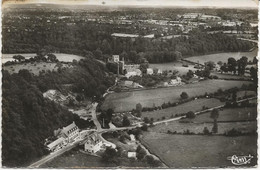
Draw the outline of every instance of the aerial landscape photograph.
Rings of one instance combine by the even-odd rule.
[[[221,168],[257,168],[258,164],[257,102],[258,84],[258,0],[54,0],[3,0],[1,6],[1,34],[2,39],[1,58],[2,62],[1,153],[2,168],[87,169],[124,169],[129,168],[133,169],[162,168],[166,169]]]

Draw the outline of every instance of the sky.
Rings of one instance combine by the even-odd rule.
[[[208,7],[228,7],[226,8],[235,7],[241,7],[258,8],[258,0],[3,0],[3,3],[17,3],[15,4],[24,3],[45,3],[66,4],[76,4],[97,5],[105,5],[110,6],[119,5],[130,6],[128,5],[145,6],[156,6],[154,7],[166,6],[170,7],[171,6],[184,6],[203,7],[207,6]]]

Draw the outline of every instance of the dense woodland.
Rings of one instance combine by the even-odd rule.
[[[138,9],[107,12],[108,11],[94,13],[82,12],[77,13],[72,11],[54,12],[56,10],[49,7],[44,10],[37,11],[31,11],[28,9],[19,9],[12,11],[6,11],[3,20],[3,41],[5,42],[2,49],[3,53],[35,53],[46,45],[53,52],[57,52],[82,55],[84,51],[92,52],[96,58],[106,61],[109,55],[126,53],[125,60],[130,62],[137,63],[140,56],[145,58],[151,63],[158,63],[175,61],[178,57],[177,53],[180,53],[183,57],[188,56],[205,54],[219,52],[223,52],[246,51],[252,48],[251,42],[237,40],[236,37],[229,36],[221,33],[215,34],[207,34],[202,28],[194,29],[185,36],[169,39],[156,38],[148,39],[139,37],[134,40],[130,38],[115,38],[110,35],[116,32],[142,35],[140,32],[145,31],[144,35],[151,34],[165,34],[160,31],[160,26],[149,25],[145,24],[135,24],[125,25],[114,23],[110,24],[106,23],[100,23],[98,20],[99,17],[106,17],[107,20],[116,18],[122,16],[126,16],[133,21],[139,19],[162,19],[168,17],[175,21],[177,14],[182,14],[187,11],[183,9],[173,10],[148,9],[142,10]],[[198,10],[192,9],[196,12],[204,12],[218,15],[222,14],[221,17],[228,19],[232,14],[237,12],[242,19],[246,11],[226,10],[210,10],[202,9]],[[249,15],[251,20],[256,16],[257,12],[251,11],[252,15]],[[59,20],[60,16],[71,16],[66,20]],[[89,18],[97,18],[97,21],[85,21]],[[30,19],[21,19],[19,16],[30,17]],[[158,31],[152,31],[154,27]],[[182,34],[177,32],[172,34]],[[178,30],[173,28],[172,30]]]
[[[57,72],[51,72],[43,73],[39,76],[34,76],[27,70],[22,70],[17,74],[10,74],[6,71],[3,71],[2,88],[3,93],[2,108],[2,153],[3,165],[9,167],[20,166],[24,166],[33,160],[49,152],[44,147],[44,140],[53,134],[53,130],[68,125],[74,120],[80,128],[84,128],[92,125],[92,124],[79,118],[77,115],[73,114],[63,107],[43,97],[42,93],[49,89],[57,89],[62,90],[62,85],[70,83],[76,84],[72,88],[75,92],[80,91],[85,95],[80,98],[97,96],[103,94],[105,90],[114,80],[107,77],[103,66],[95,60],[87,57],[86,60],[75,63],[74,70],[61,69]]]
[[[179,52],[182,56],[182,57],[195,55],[199,55],[217,52],[227,52],[246,51],[252,48],[252,44],[250,42],[238,40],[235,36],[231,37],[220,33],[218,34],[208,34],[198,31],[200,30],[194,31],[187,37],[181,37],[164,40],[159,38],[155,39],[136,38],[134,42],[131,38],[113,38],[109,35],[113,32],[109,26],[101,25],[97,28],[95,24],[85,24],[83,25],[79,23],[71,28],[65,25],[61,25],[62,29],[54,28],[47,31],[42,30],[42,34],[29,33],[24,35],[19,33],[18,32],[14,40],[13,35],[8,34],[4,34],[2,38],[6,41],[3,47],[3,53],[28,53],[37,52],[41,48],[45,46],[51,50],[51,52],[58,52],[82,55],[86,51],[93,53],[96,58],[107,62],[108,55],[117,54],[125,54],[124,58],[126,61],[136,63],[143,57],[147,59],[151,63],[159,63],[177,61]]]

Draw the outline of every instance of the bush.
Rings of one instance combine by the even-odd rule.
[[[205,135],[209,135],[210,133],[207,127],[204,127],[203,134]]]
[[[192,119],[196,117],[194,116],[196,116],[194,112],[190,111],[187,113],[186,114],[186,118],[191,118]]]
[[[242,132],[238,131],[238,130],[233,128],[233,129],[230,130],[225,132],[225,136],[230,136],[230,137],[234,136],[238,136],[242,135]]]
[[[161,162],[158,160],[156,160],[152,157],[154,156],[148,155],[145,157],[147,163],[152,167],[157,167],[161,165]]]
[[[138,160],[142,160],[146,155],[146,151],[140,146],[138,146],[136,150],[136,154],[138,154],[136,156]]]
[[[218,133],[218,125],[216,120],[215,118],[214,123],[212,129],[212,133]]]
[[[180,96],[182,100],[183,99],[187,99],[189,97],[187,93],[186,92],[182,92]]]
[[[141,130],[146,131],[148,130],[148,128],[147,124],[144,124],[141,128]]]
[[[148,117],[144,117],[144,122],[146,123],[150,123],[150,121]]]

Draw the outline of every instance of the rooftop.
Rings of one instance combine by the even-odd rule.
[[[46,146],[50,149],[63,142],[65,140],[63,139],[65,138],[61,137],[59,138],[48,145]]]
[[[77,129],[78,129],[78,128],[74,121],[72,121],[74,122],[66,127],[63,127],[63,128],[61,132],[68,136],[69,134]]]
[[[118,37],[123,37],[128,38],[126,37],[135,38],[140,36],[135,34],[130,34],[118,33],[114,33],[112,34],[111,35],[111,36]]]

